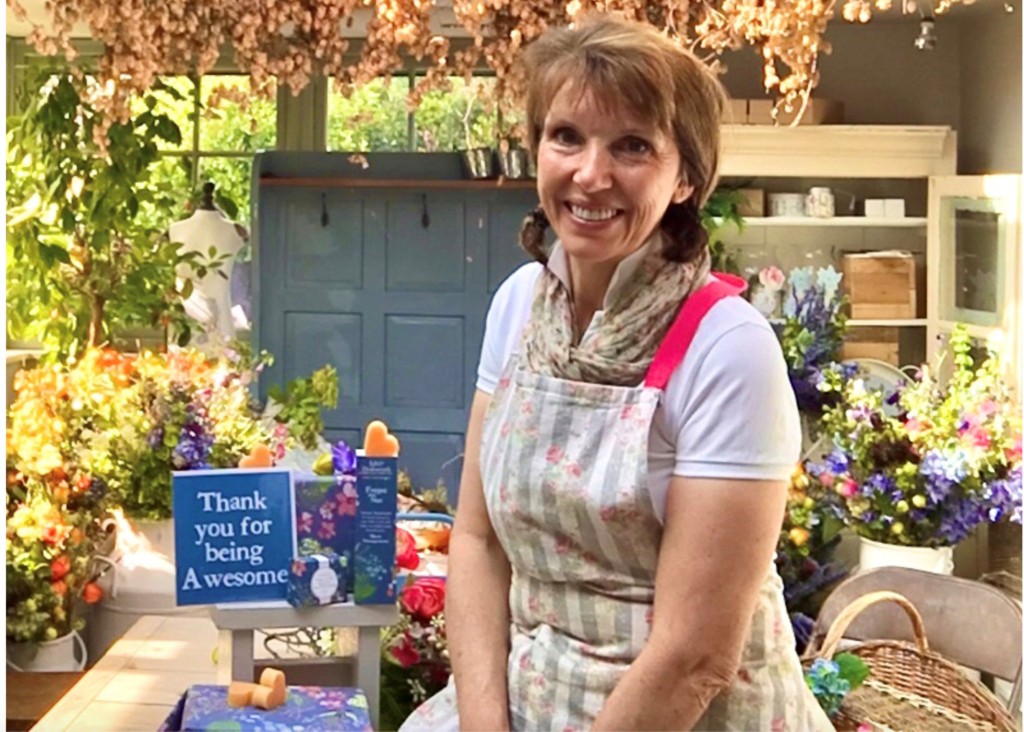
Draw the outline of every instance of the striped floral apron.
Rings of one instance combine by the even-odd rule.
[[[481,460],[484,493],[491,522],[513,569],[509,596],[511,649],[508,664],[509,717],[513,730],[586,730],[650,636],[656,574],[662,531],[648,486],[648,439],[653,415],[670,376],[680,364],[703,316],[719,299],[742,292],[742,280],[721,275],[688,298],[654,359],[643,386],[623,387],[569,381],[525,372],[512,357],[493,395],[483,428]],[[804,683],[778,575],[768,566],[739,670],[730,688],[715,698],[695,729],[708,730],[833,730]],[[453,683],[414,712],[401,729],[459,729]]]

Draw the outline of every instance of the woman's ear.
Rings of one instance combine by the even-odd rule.
[[[694,187],[690,185],[680,182],[673,194],[672,198],[672,202],[676,204],[681,204],[691,197],[694,191]]]

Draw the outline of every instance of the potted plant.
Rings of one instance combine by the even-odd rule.
[[[53,470],[46,481],[28,477],[12,469],[7,470],[7,565],[6,569],[7,643],[8,665],[18,671],[75,671],[83,669],[87,659],[84,643],[78,633],[85,625],[80,610],[83,604],[96,603],[103,595],[95,581],[96,569],[92,558],[107,540],[101,521],[105,514],[108,498],[103,482],[82,471]]]
[[[964,326],[955,327],[942,358],[953,358],[953,374],[944,385],[927,366],[893,394],[867,389],[862,378],[851,379],[841,387],[841,402],[824,408],[822,423],[835,448],[823,461],[808,466],[808,473],[823,487],[837,496],[842,516],[861,538],[861,568],[891,564],[947,573],[952,571],[952,548],[981,524],[1006,519],[1021,523],[1021,413],[1002,377],[999,359],[991,354],[978,366],[971,355],[972,344]]]
[[[168,116],[155,112],[156,98],[146,97],[145,110],[125,122],[112,121],[98,112],[89,101],[102,91],[83,77],[65,73],[41,77],[23,114],[9,121],[7,169],[7,307],[9,335],[16,339],[36,339],[44,345],[46,360],[72,360],[87,348],[102,345],[127,328],[173,328],[186,343],[192,326],[181,302],[191,294],[191,279],[176,283],[177,268],[186,264],[201,278],[215,263],[204,262],[198,253],[182,254],[164,235],[166,219],[180,204],[178,193],[150,178],[150,170],[158,159],[158,143],[179,144],[180,130]],[[156,89],[176,96],[176,91],[159,83]]]

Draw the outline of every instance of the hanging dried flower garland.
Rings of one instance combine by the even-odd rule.
[[[413,56],[427,67],[425,79],[409,92],[409,106],[414,109],[427,91],[446,87],[451,75],[468,77],[482,62],[496,73],[492,103],[505,112],[521,107],[526,83],[519,59],[522,48],[549,27],[571,23],[591,12],[612,12],[654,24],[713,63],[724,50],[752,46],[762,53],[764,90],[777,95],[785,106],[804,105],[818,82],[818,56],[831,50],[823,35],[839,3],[845,20],[867,22],[874,11],[890,10],[893,0],[568,0],[452,0],[454,15],[474,39],[470,47],[453,52],[450,40],[435,33],[429,23],[435,0],[233,0],[224,3],[205,0],[122,0],[114,6],[107,0],[49,0],[50,28],[36,27],[27,39],[43,54],[64,53],[70,61],[75,57],[70,41],[73,24],[83,21],[105,48],[97,72],[107,96],[96,103],[114,119],[126,119],[131,97],[150,88],[158,75],[210,72],[224,48],[232,47],[237,67],[251,76],[251,86],[256,94],[272,95],[276,83],[283,83],[297,95],[316,73],[331,77],[342,93],[401,69],[403,56]],[[350,44],[342,33],[358,13],[371,15],[359,59],[345,58]],[[19,19],[27,17],[17,0],[7,2]],[[941,0],[935,10],[940,13],[954,3],[972,0]],[[214,90],[214,100],[229,97],[224,90]]]

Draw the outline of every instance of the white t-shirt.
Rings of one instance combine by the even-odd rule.
[[[657,515],[662,522],[670,476],[775,480],[788,480],[800,456],[801,432],[796,402],[778,340],[769,323],[744,298],[728,297],[715,304],[702,320],[681,365],[671,375],[654,417],[649,442],[649,482]],[[534,285],[544,266],[532,261],[513,272],[496,291],[489,309],[478,372],[477,388],[492,395],[509,358],[519,351],[521,333],[530,313]],[[561,253],[556,245],[548,263],[556,273]],[[600,321],[603,311],[596,312],[588,329],[588,335]],[[621,280],[622,263],[614,281]]]

